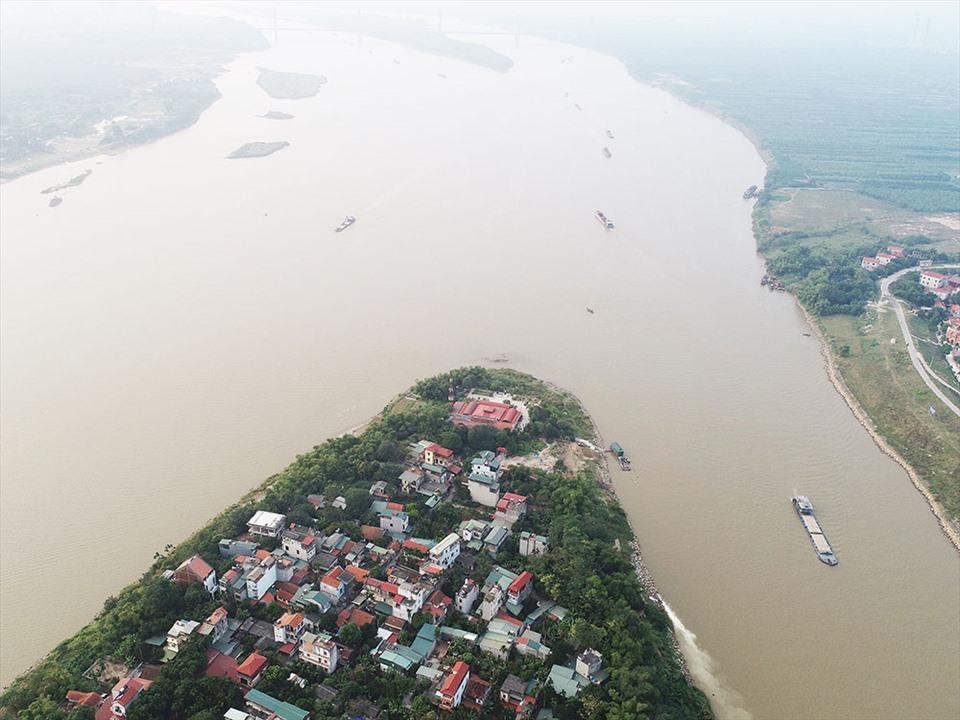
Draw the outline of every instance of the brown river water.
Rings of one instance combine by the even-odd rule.
[[[618,61],[582,50],[535,40],[490,39],[517,63],[506,75],[348,35],[323,34],[292,40],[235,61],[218,81],[223,96],[194,127],[151,145],[30,175],[0,187],[2,370],[2,681],[6,683],[92,617],[108,596],[136,578],[165,543],[178,541],[299,452],[368,418],[413,381],[454,366],[502,361],[573,390],[586,403],[607,441],[620,440],[634,460],[634,472],[613,477],[660,590],[682,624],[680,639],[694,674],[724,718],[957,718],[960,710],[960,560],[902,469],[879,451],[826,379],[820,351],[789,296],[763,290],[743,187],[762,181],[764,164],[745,137],[713,117],[632,80]],[[256,67],[323,73],[330,82],[312,99],[273,101],[255,84]],[[795,490],[810,495],[841,562],[836,569],[819,563],[788,501]],[[245,142],[287,140],[291,146],[265,159],[225,160],[226,155]],[[90,167],[94,173],[53,209],[40,191]],[[592,217],[599,207],[618,224],[609,234]],[[343,235],[331,230],[349,212],[359,221]],[[267,110],[291,112],[292,121],[260,119]]]

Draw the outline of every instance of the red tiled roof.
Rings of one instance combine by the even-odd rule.
[[[151,681],[138,678],[126,678],[119,681],[114,687],[112,693],[115,694],[119,689],[121,693],[112,700],[112,704],[118,704],[124,707],[129,706],[137,696],[141,690],[148,688],[152,683]]]
[[[100,702],[101,696],[95,692],[85,692],[73,690],[69,690],[66,694],[66,698],[69,702],[79,706],[94,707]]]
[[[443,457],[448,458],[453,456],[453,451],[440,445],[433,443],[426,449],[432,452],[436,455]]]
[[[300,613],[285,613],[275,622],[275,626],[280,627],[290,627],[295,629],[300,626],[304,619],[304,615]]]
[[[362,525],[360,530],[363,537],[368,540],[375,540],[383,537],[385,530],[378,527],[367,525]]]
[[[500,612],[496,618],[501,620],[517,627],[523,627],[523,622],[516,618],[504,612]]]
[[[392,502],[386,503],[386,507],[391,510],[400,511],[404,511],[404,505],[400,503]]]
[[[921,271],[920,275],[925,275],[925,276],[937,279],[947,279],[949,276],[933,271]]]
[[[361,581],[369,575],[369,571],[365,569],[359,567],[355,565],[350,565],[345,568],[348,573],[352,575],[356,579]]]
[[[439,692],[452,698],[460,687],[469,671],[469,665],[462,661],[458,661],[453,667],[451,672],[445,679]]]
[[[238,681],[237,671],[238,665],[235,659],[228,655],[223,654],[210,647],[206,652],[207,664],[203,672],[204,675],[210,677],[223,677],[234,682]]]
[[[534,579],[534,575],[529,571],[524,571],[509,585],[508,592],[516,593],[521,591],[524,587]]]
[[[202,580],[215,571],[200,555],[195,555],[180,564],[176,570],[177,573],[185,571]]]
[[[228,616],[228,612],[226,608],[221,606],[212,612],[210,616],[207,618],[206,622],[211,625],[215,625]]]
[[[426,554],[429,550],[428,547],[411,539],[407,539],[403,541],[402,546],[405,549],[414,551]]]
[[[295,643],[286,643],[278,647],[278,652],[285,655],[290,655],[293,651],[295,647]]]
[[[238,675],[242,675],[249,678],[256,677],[264,669],[268,662],[267,658],[255,652],[250,655],[238,666],[237,671]]]

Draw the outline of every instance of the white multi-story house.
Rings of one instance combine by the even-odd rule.
[[[499,585],[493,585],[487,592],[482,601],[479,610],[481,618],[488,622],[498,614],[503,606],[505,601],[505,594]]]
[[[920,285],[926,288],[933,289],[939,288],[946,284],[948,280],[947,276],[934,271],[921,271],[919,277]]]
[[[294,613],[286,612],[274,624],[274,640],[278,643],[297,643],[306,630],[305,616],[301,613]]]
[[[281,531],[281,541],[284,552],[289,556],[309,562],[316,554],[323,538],[317,536],[311,529],[295,525]]]
[[[379,524],[381,529],[393,532],[404,533],[408,531],[410,526],[409,517],[407,513],[401,510],[396,510],[388,507],[379,513]]]
[[[325,633],[316,633],[308,632],[303,634],[299,651],[300,658],[306,662],[319,666],[330,675],[337,669],[339,658],[338,648],[331,636]]]
[[[195,621],[179,619],[175,622],[167,632],[166,643],[166,647],[173,653],[179,652],[184,642],[200,627],[201,623]]]
[[[519,552],[521,556],[527,556],[547,553],[549,545],[548,537],[524,531],[520,533],[519,548]]]
[[[246,576],[246,584],[247,598],[251,600],[260,600],[277,581],[277,561],[275,556],[269,555],[259,562]]]
[[[429,550],[429,556],[432,563],[443,569],[447,569],[453,565],[460,553],[461,548],[460,541],[460,537],[455,533],[450,533]]]
[[[282,530],[286,521],[286,515],[260,510],[247,522],[248,529],[250,533],[269,537],[278,537]]]
[[[455,601],[455,606],[458,611],[464,614],[469,615],[472,611],[475,604],[479,596],[479,590],[475,582],[471,578],[466,578],[463,584],[456,594]]]

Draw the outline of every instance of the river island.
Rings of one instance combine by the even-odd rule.
[[[241,159],[263,157],[268,156],[290,145],[288,141],[278,141],[276,142],[253,142],[245,144],[235,150],[226,157],[229,159]]]
[[[640,580],[633,532],[612,490],[605,452],[592,420],[575,396],[514,369],[458,369],[417,383],[361,429],[319,444],[249,493],[184,542],[163,549],[141,579],[107,601],[97,618],[58,647],[0,696],[0,715],[27,718],[95,718],[104,704],[122,704],[126,718],[217,718],[269,713],[298,720],[361,715],[395,718],[433,717],[437,708],[467,717],[527,717],[544,708],[557,718],[710,718],[706,697],[689,683],[666,612],[648,579]]]

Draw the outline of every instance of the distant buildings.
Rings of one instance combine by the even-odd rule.
[[[942,287],[947,284],[948,276],[942,274],[938,272],[928,270],[920,271],[919,281],[921,286],[930,289],[934,289]]]

